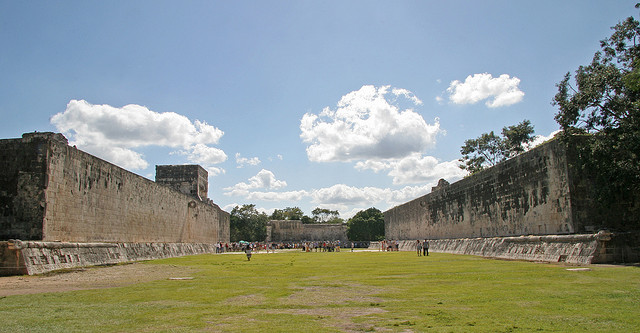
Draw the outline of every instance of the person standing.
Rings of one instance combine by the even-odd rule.
[[[247,257],[247,258],[249,262],[252,254],[251,253],[252,248],[251,250],[251,245],[249,244],[247,244],[244,250],[245,253]]]
[[[418,240],[416,241],[416,245],[417,255],[420,256],[421,256],[422,252],[422,245],[420,241]]]
[[[423,254],[423,256],[428,256],[429,254],[429,243],[427,239],[426,238],[422,244]]]

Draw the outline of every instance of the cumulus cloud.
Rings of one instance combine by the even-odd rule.
[[[189,161],[199,164],[206,165],[218,164],[226,160],[227,158],[226,154],[220,149],[208,146],[204,144],[198,143],[191,147],[191,151],[187,153],[187,157]]]
[[[390,86],[376,87],[367,85],[342,97],[334,111],[327,107],[319,114],[308,113],[303,116],[300,123],[302,141],[309,144],[306,149],[309,160],[316,162],[347,161],[405,157],[411,153],[423,151],[434,145],[437,135],[441,132],[438,119],[432,124],[427,124],[422,116],[410,109],[401,110],[394,103],[399,98],[408,99],[413,105],[421,105],[421,101],[406,89],[390,88]]]
[[[250,200],[275,201],[299,201],[304,197],[308,196],[308,192],[303,190],[295,191],[275,192],[274,191],[268,192],[261,192],[257,191],[255,192],[251,192],[246,195],[246,198]]]
[[[236,153],[235,156],[236,161],[237,165],[237,168],[242,168],[246,165],[256,166],[257,165],[261,163],[260,159],[258,157],[254,157],[250,158],[242,157],[240,153]]]
[[[538,135],[535,136],[533,141],[526,147],[527,150],[531,149],[551,139],[561,132],[561,130],[557,130],[550,133],[548,136]]]
[[[209,178],[210,177],[216,176],[220,174],[225,174],[226,172],[224,169],[216,167],[209,166],[205,168],[207,170]]]
[[[226,192],[225,195],[235,195],[246,196],[250,194],[250,190],[263,188],[266,189],[277,189],[282,188],[287,186],[286,181],[277,180],[273,172],[263,169],[247,181],[249,182],[242,182],[235,185],[231,187],[224,188]]]
[[[419,186],[407,186],[401,189],[395,190],[388,188],[366,187],[355,187],[342,184],[337,184],[330,187],[313,190],[309,194],[313,202],[321,205],[346,208],[354,205],[367,207],[378,206],[384,209],[397,205],[416,198],[430,192],[432,187],[436,185],[437,181]]]
[[[82,100],[71,100],[64,111],[53,116],[50,121],[57,129],[68,137],[71,143],[82,149],[122,166],[133,169],[145,169],[148,165],[142,155],[132,149],[148,146],[159,146],[180,149],[187,155],[190,161],[205,164],[216,164],[224,161],[228,158],[222,150],[207,146],[211,144],[216,144],[225,133],[217,128],[199,120],[192,121],[182,115],[171,112],[157,113],[143,106],[131,104],[118,108],[107,105],[94,105]]]
[[[356,164],[356,169],[361,170],[365,170],[369,169],[378,172],[385,170],[389,170],[388,175],[393,177],[393,183],[397,185],[400,184],[412,184],[430,182],[428,183],[437,182],[440,178],[444,178],[451,182],[459,180],[467,173],[458,167],[459,162],[456,160],[441,162],[433,156],[423,156],[417,152],[401,159],[393,159],[378,161],[361,161]]]
[[[254,190],[246,183],[241,183],[229,188],[225,188],[225,195],[230,196],[241,196],[247,200],[258,201],[271,201],[275,202],[290,201],[296,202],[305,199],[309,199],[320,207],[328,207],[342,211],[354,206],[361,207],[371,207],[376,206],[383,210],[416,198],[430,192],[432,187],[436,185],[438,181],[434,181],[424,185],[416,186],[406,186],[400,189],[396,190],[388,188],[366,187],[356,187],[343,184],[336,184],[332,186],[308,191],[304,190],[286,191],[281,192],[275,191],[266,191]]]
[[[503,74],[494,79],[491,74],[485,73],[479,74],[469,75],[463,83],[457,80],[452,81],[447,91],[450,95],[449,97],[450,101],[456,104],[473,104],[486,99],[486,105],[492,108],[511,105],[519,102],[524,98],[524,93],[519,88],[520,79],[516,77],[511,78],[508,74]]]

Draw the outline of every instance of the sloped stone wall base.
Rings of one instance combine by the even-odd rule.
[[[30,275],[43,273],[56,270],[97,265],[113,264],[143,260],[148,260],[208,253],[215,253],[215,245],[200,243],[79,243],[57,242],[27,241],[11,240],[0,242],[0,276],[13,275]]]
[[[627,262],[635,262],[639,261],[638,236],[629,233],[617,235],[602,231],[596,234],[530,236],[508,237],[446,239],[429,240],[430,252],[436,252],[473,255],[505,259],[553,262],[564,262],[574,264],[614,263]],[[398,248],[403,251],[416,251],[416,240],[401,240]],[[380,249],[380,242],[372,242],[369,249]]]

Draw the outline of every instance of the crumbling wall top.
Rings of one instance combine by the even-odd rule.
[[[60,133],[48,132],[31,132],[29,133],[25,133],[21,136],[24,142],[31,142],[35,140],[42,139],[56,141],[68,145],[68,139],[64,135]]]

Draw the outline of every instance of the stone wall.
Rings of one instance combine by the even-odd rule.
[[[554,235],[538,236],[500,237],[441,239],[429,240],[429,252],[435,252],[470,255],[512,260],[522,260],[548,262],[557,262],[573,264],[621,263],[636,262],[640,261],[640,233],[610,233],[603,230],[595,234]],[[416,251],[416,240],[404,240],[399,242],[399,251]],[[380,250],[380,242],[371,242],[369,249],[374,250]]]
[[[105,161],[67,145],[63,136],[51,133],[28,133],[21,139],[0,140],[0,240],[12,239],[72,242],[154,242],[177,243],[211,243],[229,240],[229,215],[210,201],[202,201],[134,174]]]
[[[0,241],[0,276],[13,275],[30,275],[43,273],[56,270],[95,265],[115,264],[132,261],[157,259],[207,253],[215,253],[215,245],[210,243],[84,243],[27,241]]]
[[[192,196],[201,200],[205,200],[208,196],[208,173],[205,169],[198,165],[157,165],[156,170],[155,182],[164,185],[171,187],[180,192]]]
[[[298,241],[330,241],[339,240],[344,243],[348,241],[346,233],[348,227],[344,224],[304,224],[298,220],[273,220],[268,222],[267,227],[267,241],[279,242]]]
[[[559,140],[553,140],[528,152],[449,185],[445,184],[434,189],[431,193],[391,209],[385,212],[385,238],[390,239],[426,239],[490,237],[503,236],[569,234],[593,231],[595,227],[591,225],[589,206],[583,180],[572,169],[572,155],[566,144]]]

